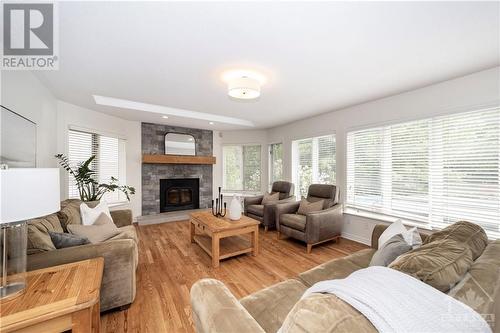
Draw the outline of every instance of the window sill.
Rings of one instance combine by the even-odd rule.
[[[225,197],[239,196],[242,197],[249,197],[253,196],[262,195],[262,192],[244,192],[232,191],[229,191],[225,192],[221,192],[221,194]]]
[[[400,218],[380,213],[372,212],[350,207],[345,207],[343,211],[344,214],[349,215],[362,217],[379,221],[388,223],[392,223],[398,220],[402,221],[403,225],[411,227],[418,227],[419,229],[432,230],[432,227],[428,224],[412,220]]]

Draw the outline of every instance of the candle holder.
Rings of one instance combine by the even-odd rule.
[[[215,206],[214,204],[214,200],[212,200],[212,212],[213,216],[220,218],[224,217],[226,214],[226,204],[223,200],[223,196],[221,193],[221,187],[219,187],[218,190],[218,196],[215,201]]]

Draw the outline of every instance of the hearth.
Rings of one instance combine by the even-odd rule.
[[[183,210],[194,209],[199,209],[199,178],[175,178],[173,179],[160,179],[160,212],[166,212]]]

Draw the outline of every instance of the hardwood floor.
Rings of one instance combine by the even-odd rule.
[[[238,299],[242,297],[283,280],[294,277],[299,273],[329,260],[351,254],[367,246],[343,238],[339,244],[331,242],[314,247],[311,254],[306,254],[305,244],[289,239],[277,241],[275,230],[264,233],[262,229],[259,235],[260,251],[259,256],[243,255],[222,261],[218,269],[211,268],[211,259],[198,245],[190,243],[188,221],[179,222],[140,226],[136,227],[140,239],[139,252],[139,265],[137,275],[137,294],[134,302],[128,310],[106,313],[101,318],[101,332],[194,332],[190,306],[189,292],[193,283],[202,278],[211,277],[223,281]]]

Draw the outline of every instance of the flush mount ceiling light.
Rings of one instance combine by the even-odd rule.
[[[228,82],[228,96],[239,99],[254,99],[260,97],[260,84],[258,80],[248,77],[244,76],[242,77],[233,79]]]
[[[228,95],[233,98],[238,99],[243,99],[247,100],[254,99],[258,98],[260,96],[261,86],[265,81],[265,78],[260,74],[254,72],[248,71],[237,70],[235,71],[230,71],[223,74],[223,79],[228,85]]]

